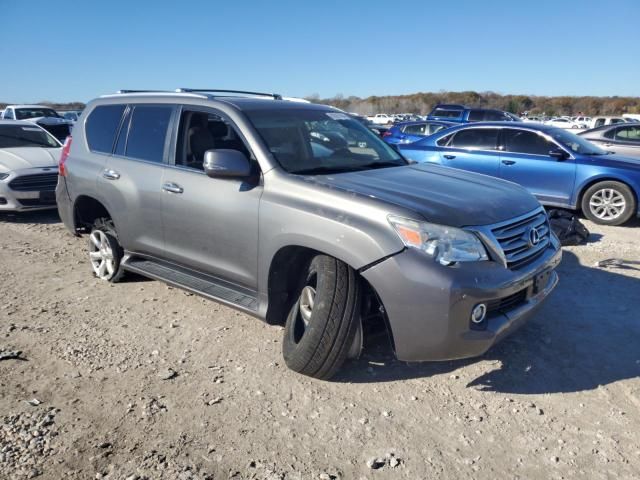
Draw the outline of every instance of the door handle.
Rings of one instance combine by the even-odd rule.
[[[502,160],[502,163],[505,165],[512,165],[516,163],[515,161],[511,160]]]
[[[163,184],[162,189],[165,191],[172,193],[179,194],[183,193],[184,189],[178,185],[172,182],[168,182]]]
[[[116,180],[120,178],[120,174],[116,171],[111,169],[107,169],[103,171],[102,175],[105,179],[112,180]]]
[[[455,157],[457,156],[453,155],[445,154],[447,155],[443,155],[444,158],[450,160],[457,158]]]
[[[605,148],[606,147],[610,147],[614,145],[611,143],[604,143]]]

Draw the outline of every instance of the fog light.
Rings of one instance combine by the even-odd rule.
[[[1,197],[0,198],[0,205],[6,205],[8,203],[6,199],[7,198]]]
[[[487,310],[486,304],[477,304],[473,309],[471,315],[471,322],[475,324],[479,324],[483,322],[486,316]]]

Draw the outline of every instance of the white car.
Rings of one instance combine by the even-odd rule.
[[[371,122],[375,124],[384,125],[389,124],[394,122],[394,117],[391,115],[384,114],[380,113],[381,114],[376,114],[375,116],[371,116],[367,117]]]
[[[591,123],[592,119],[591,117],[585,116],[578,116],[573,119],[573,121],[583,126],[583,128],[588,128]]]
[[[63,142],[70,133],[73,123],[60,115],[53,109],[49,107],[40,105],[8,105],[2,114],[2,119],[9,120],[27,120],[40,126],[50,133],[60,141]]]
[[[586,127],[574,121],[567,118],[560,117],[558,118],[554,118],[543,123],[546,125],[554,126],[554,127],[571,130],[572,129],[580,129]]]
[[[619,123],[626,123],[627,121],[625,118],[617,116],[598,116],[592,118],[589,128],[594,128],[607,125]]]
[[[40,126],[27,121],[2,120],[0,124],[0,212],[34,210],[56,208],[55,191],[58,178],[58,160],[61,154],[62,146],[58,140]]]

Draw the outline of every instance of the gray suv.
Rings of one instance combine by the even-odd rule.
[[[331,107],[285,100],[276,95],[206,90],[179,89],[175,92],[123,92],[98,98],[87,105],[61,155],[56,195],[61,217],[72,234],[88,234],[88,256],[95,276],[115,283],[128,271],[166,282],[238,309],[272,324],[284,324],[283,356],[288,367],[303,374],[326,379],[334,375],[346,358],[360,355],[364,329],[377,319],[385,322],[397,358],[406,361],[454,359],[481,355],[501,338],[521,325],[552,291],[559,280],[554,270],[561,258],[559,242],[550,229],[546,213],[532,195],[515,184],[482,175],[439,166],[410,164],[391,147],[346,113]]]

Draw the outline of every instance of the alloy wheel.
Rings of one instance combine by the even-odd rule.
[[[609,221],[614,220],[621,216],[626,211],[626,202],[624,196],[616,190],[611,188],[605,188],[595,192],[591,197],[589,201],[589,207],[594,216],[602,220]]]
[[[115,271],[115,263],[114,254],[106,234],[100,230],[95,230],[90,234],[89,251],[89,256],[93,270],[97,277],[104,280],[107,280],[112,277]]]

